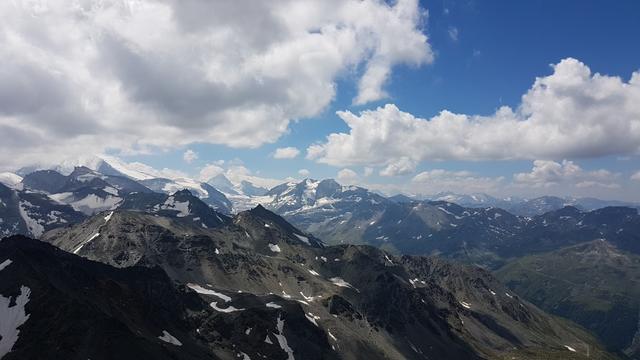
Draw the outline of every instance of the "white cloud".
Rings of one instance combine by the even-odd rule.
[[[183,160],[188,163],[190,164],[191,163],[195,160],[198,159],[198,154],[192,150],[190,148],[183,153]]]
[[[421,172],[414,176],[407,189],[412,192],[423,194],[432,194],[447,191],[466,194],[475,193],[495,193],[504,186],[504,177],[492,177],[480,176],[469,171],[452,171],[441,169],[434,169],[427,171]]]
[[[388,164],[385,168],[380,171],[380,176],[393,176],[402,175],[414,172],[416,167],[416,161],[407,157],[402,157]]]
[[[586,171],[572,161],[563,160],[561,163],[547,160],[536,160],[533,164],[533,169],[527,173],[517,173],[513,176],[515,185],[538,188],[541,187],[546,188],[558,185],[574,185],[581,188],[595,187],[610,188],[619,188],[620,186],[615,181],[620,175],[604,169],[592,171]]]
[[[351,185],[356,183],[359,179],[359,178],[358,174],[354,171],[350,169],[346,168],[345,168],[338,171],[337,176],[337,181],[343,184],[347,185]]]
[[[198,175],[199,180],[205,182],[212,178],[216,176],[224,173],[224,169],[220,166],[222,164],[217,164],[213,163],[215,164],[208,164],[203,167],[200,171],[199,176]]]
[[[301,151],[294,147],[286,147],[282,148],[278,148],[273,155],[273,158],[278,159],[292,159],[298,156],[300,152]]]
[[[368,177],[372,175],[374,171],[375,170],[371,167],[365,167],[363,173],[365,177]]]
[[[231,182],[235,183],[239,183],[244,180],[244,181],[248,181],[255,185],[269,189],[275,186],[285,182],[290,178],[284,179],[276,179],[263,177],[253,173],[250,169],[242,165],[233,165],[226,169],[224,174]]]
[[[448,32],[448,34],[451,40],[455,42],[459,41],[458,40],[459,32],[458,28],[454,27],[449,27]]]
[[[394,67],[399,64],[418,65],[432,62],[433,54],[421,27],[424,20],[417,0],[399,0],[391,4],[375,0],[353,1],[336,0],[218,1],[87,0],[70,5],[68,1],[54,0],[46,2],[14,1],[0,2],[3,20],[0,24],[0,57],[3,61],[0,77],[0,130],[2,134],[0,168],[48,161],[55,162],[81,154],[111,152],[125,154],[154,152],[160,149],[181,147],[196,142],[222,144],[234,147],[255,147],[275,141],[287,131],[290,121],[318,115],[335,97],[337,77],[355,74],[358,85],[357,104],[377,100],[385,96],[383,87]]]
[[[640,152],[640,72],[635,72],[627,83],[620,78],[591,73],[588,67],[575,59],[568,58],[553,66],[553,73],[549,76],[537,78],[530,90],[523,96],[520,106],[515,110],[504,106],[490,116],[472,116],[444,111],[429,119],[418,118],[390,104],[373,110],[362,111],[359,115],[346,111],[337,112],[338,116],[350,127],[350,133],[330,133],[325,142],[312,145],[307,149],[307,158],[335,166],[349,166],[360,165],[388,167],[390,175],[398,163],[417,163],[424,160],[481,160],[585,158],[618,154],[632,154]]]
[[[300,169],[298,172],[299,175],[303,177],[309,177],[310,173],[311,172],[307,169]]]
[[[630,178],[631,180],[640,181],[640,171],[638,171],[633,174],[632,174]]]

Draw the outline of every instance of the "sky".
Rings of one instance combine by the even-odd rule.
[[[530,197],[546,194],[640,201],[640,18],[639,1],[417,1],[279,0],[266,2],[185,0],[103,0],[61,1],[15,0],[0,3],[0,135],[0,170],[12,170],[31,165],[45,166],[98,154],[113,155],[126,162],[143,163],[173,175],[205,179],[221,172],[231,177],[251,176],[267,185],[294,178],[335,178],[342,183],[365,186],[385,193],[432,194],[444,191]]]

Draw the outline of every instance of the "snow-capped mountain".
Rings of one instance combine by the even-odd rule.
[[[0,183],[0,237],[16,234],[22,234],[34,237],[39,237],[46,231],[59,227],[77,223],[85,218],[83,214],[76,211],[70,206],[56,202],[51,199],[46,195],[41,193],[19,188],[10,188]]]
[[[14,173],[8,172],[2,172],[4,173],[0,173],[0,184],[2,184],[10,188],[17,189],[21,189],[22,187],[21,183],[22,181],[22,177]]]
[[[25,175],[22,182],[25,189],[29,189],[47,194],[52,199],[61,203],[70,205],[76,210],[89,215],[99,212],[116,208],[127,194],[138,192],[147,193],[153,191],[135,181],[125,177],[101,174],[86,167],[77,167],[68,175],[64,175],[52,170],[41,170]]]

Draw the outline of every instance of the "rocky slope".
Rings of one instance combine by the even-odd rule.
[[[604,239],[594,241],[565,248],[548,253],[523,257],[508,264],[496,272],[496,276],[516,292],[545,310],[577,322],[598,335],[611,350],[624,351],[634,359],[640,358],[639,348],[633,348],[633,341],[640,333],[640,256],[621,251]]]
[[[305,322],[316,330],[316,336],[327,343],[339,358],[358,359],[365,357],[402,359],[423,358],[469,359],[478,358],[587,358],[607,358],[593,338],[574,325],[546,314],[509,291],[487,272],[478,268],[458,265],[434,258],[416,257],[395,257],[373,247],[348,245],[326,246],[310,235],[297,229],[275,214],[259,207],[236,215],[230,224],[208,229],[172,218],[122,210],[94,217],[74,227],[48,233],[42,238],[63,249],[117,267],[145,266],[162,268],[176,284],[183,284],[199,293],[224,320],[225,326],[217,326],[241,337],[244,330],[250,336],[252,324],[237,326],[237,316],[255,317],[253,307],[246,297],[265,299],[259,307],[274,309],[284,317],[294,305],[304,311]],[[303,349],[291,347],[291,353],[283,345],[281,358],[308,358]],[[276,331],[261,340],[282,344]],[[251,358],[260,358],[256,350],[243,350]],[[295,333],[307,334],[292,322]]]
[[[44,194],[18,188],[10,188],[0,183],[0,237],[16,234],[22,234],[37,237],[41,236],[44,232],[57,227],[65,226],[82,221],[85,217],[83,214],[76,211],[69,205],[61,204],[54,201]]]
[[[325,359],[338,358],[323,333],[306,319],[299,303],[278,299],[282,309],[265,306],[276,297],[270,296],[259,297],[248,294],[235,295],[235,305],[243,307],[247,311],[231,313],[218,312],[188,286],[176,285],[159,267],[137,267],[117,268],[83,259],[36,240],[16,236],[0,241],[0,348],[0,359],[32,359],[49,358],[72,359],[219,359],[255,358],[286,359],[288,351],[306,359]]]

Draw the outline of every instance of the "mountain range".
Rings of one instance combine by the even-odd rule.
[[[322,358],[356,358],[359,351],[375,357],[408,358],[430,354],[438,358],[498,358],[516,356],[571,358],[600,351],[596,340],[588,337],[580,328],[545,314],[527,301],[552,314],[572,320],[595,334],[608,350],[632,359],[640,358],[640,306],[631,285],[637,283],[637,258],[640,254],[640,219],[636,205],[590,199],[564,199],[553,197],[499,200],[482,194],[460,196],[449,193],[421,200],[405,195],[387,197],[358,186],[343,186],[331,179],[289,182],[267,189],[245,180],[234,183],[221,174],[205,182],[172,176],[101,159],[81,166],[0,174],[0,234],[20,234],[44,240],[70,253],[117,268],[161,268],[180,298],[193,289],[215,313],[223,303],[244,311],[229,311],[270,322],[260,325],[272,329],[274,345],[281,319],[261,313],[275,295],[284,309],[300,303],[305,309],[294,311],[299,319],[314,323],[331,320],[323,326],[326,343],[308,339],[296,339],[297,346],[315,348]],[[254,342],[236,352],[201,343],[214,356],[288,357],[286,347],[262,349]],[[515,298],[540,324],[519,325],[522,315],[507,311],[504,303]],[[387,302],[401,302],[393,320],[382,313],[383,305],[370,298],[386,298],[385,285],[395,290]],[[233,349],[244,341],[216,336]],[[343,322],[335,307],[349,313],[350,323]],[[334,338],[349,338],[355,345],[340,344]],[[414,303],[416,298],[429,305],[426,310]],[[146,337],[139,346],[154,348]],[[158,329],[141,323],[132,328]],[[216,319],[227,325],[238,319]],[[420,295],[405,291],[406,283]],[[165,329],[174,339],[178,330]],[[509,287],[502,287],[489,270]],[[415,326],[410,313],[421,319]],[[544,338],[542,347],[533,338]],[[469,265],[459,265],[441,257]],[[97,355],[84,352],[81,357]]]

